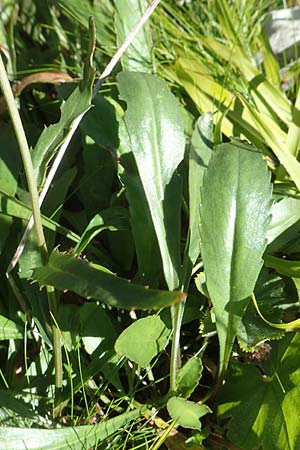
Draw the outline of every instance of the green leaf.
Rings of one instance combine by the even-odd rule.
[[[268,243],[270,243],[274,240],[287,229],[296,223],[300,218],[300,198],[289,197],[287,196],[273,204],[271,210],[271,221],[268,230],[267,239],[268,237]]]
[[[151,72],[152,64],[151,52],[152,50],[152,42],[149,24],[146,24],[139,32],[124,54],[121,59],[123,69],[138,72]],[[148,5],[147,0],[114,0],[115,10],[115,30],[117,38],[117,45],[120,46],[141,17]]]
[[[75,119],[86,112],[91,107],[92,91],[95,75],[95,69],[91,64],[95,48],[95,35],[94,22],[90,18],[90,39],[87,60],[84,69],[83,78],[79,86],[72,93],[66,101],[62,104],[61,111],[61,117],[58,123],[51,125],[42,132],[32,153],[32,160],[36,179],[38,187],[41,188],[44,180],[49,162],[58,148],[63,142],[71,126]]]
[[[21,167],[21,162],[19,154],[18,145],[14,133],[13,128],[1,122],[0,149],[0,172],[1,190],[9,195],[14,196],[16,192],[18,183],[18,179],[19,171]]]
[[[97,145],[106,149],[115,149],[118,145],[118,126],[115,109],[110,102],[105,99],[102,94],[97,94],[92,101],[93,107],[86,114],[81,122],[80,127],[84,132],[87,135],[93,139]],[[97,149],[99,154],[99,147]]]
[[[176,381],[177,385],[177,390],[178,394],[180,394],[185,398],[189,398],[194,390],[198,385],[201,378],[202,374],[203,367],[201,359],[197,357],[192,357],[179,369],[178,374]]]
[[[201,192],[201,253],[203,258],[207,287],[214,309],[220,346],[220,372],[226,369],[239,323],[242,317],[248,302],[248,298],[253,291],[262,265],[262,255],[266,246],[266,238],[271,202],[271,192],[270,175],[260,153],[253,146],[236,141],[221,145],[211,159],[207,170],[204,176]]]
[[[148,309],[156,309],[168,306],[185,298],[185,294],[178,292],[163,291],[147,289],[142,286],[133,284],[122,278],[115,276],[99,266],[77,258],[69,254],[64,254],[54,251],[50,256],[48,263],[44,266],[33,269],[33,279],[39,282],[40,286],[50,285],[59,290],[70,290],[85,298],[98,300],[111,306],[127,309],[135,308]]]
[[[83,252],[90,242],[100,233],[105,230],[113,231],[122,230],[129,230],[129,220],[127,211],[125,208],[117,207],[109,208],[100,212],[100,213],[95,215],[89,223],[82,235],[74,250],[74,254],[78,255]]]
[[[178,102],[168,89],[166,84],[157,78],[148,74],[123,72],[117,75],[120,95],[127,103],[127,110],[125,114],[125,121],[130,140],[131,149],[135,159],[140,177],[148,204],[158,241],[162,259],[165,278],[170,290],[178,288],[180,265],[180,221],[181,199],[181,181],[177,172],[179,164],[183,160],[185,144],[184,136],[183,119]]]
[[[88,354],[94,354],[100,355],[107,350],[112,349],[117,336],[117,335],[110,318],[102,306],[91,303],[85,303],[80,309],[80,322],[81,334],[84,346]]]
[[[289,260],[283,259],[270,255],[266,254],[268,255],[264,255],[264,263],[266,267],[272,268],[282,275],[284,275],[290,277],[299,278],[300,276],[300,261]]]
[[[11,320],[1,315],[0,316],[0,342],[1,340],[14,339],[23,339],[24,335],[24,330],[22,330],[16,323]]]
[[[102,148],[98,148],[101,143],[96,143],[88,136],[84,136],[82,146],[82,178],[79,185],[78,195],[84,209],[88,222],[97,213],[110,206],[111,196],[113,189],[113,185],[115,181],[116,172],[115,163],[110,152]],[[90,113],[94,113],[93,109],[91,109]],[[86,225],[86,220],[83,224]],[[102,128],[98,125],[100,129]]]
[[[300,381],[299,360],[299,353],[300,337],[299,333],[293,334],[289,333],[286,337],[277,343],[272,344],[273,348],[269,362],[264,363],[262,372],[253,366],[237,363],[233,364],[224,387],[219,398],[220,404],[218,411],[222,417],[231,417],[228,427],[228,438],[237,446],[246,450],[251,450],[259,448],[263,450],[293,450],[300,447],[300,432],[299,428],[300,416],[300,411],[299,407],[300,397],[299,385]]]
[[[189,255],[192,265],[194,265],[200,253],[200,188],[202,185],[203,175],[207,167],[212,154],[213,146],[213,117],[211,113],[205,113],[197,120],[192,137],[189,158],[189,194],[190,216],[190,232]]]
[[[243,106],[237,96],[233,94],[224,87],[223,83],[219,83],[210,75],[206,66],[197,58],[188,58],[180,57],[175,64],[176,76],[179,84],[181,84],[195,103],[200,112],[209,112],[213,113],[214,124],[220,123],[222,132],[229,137],[238,136],[242,139],[244,135],[252,142],[261,148],[264,148],[263,138],[257,130],[249,112]]]
[[[15,217],[20,219],[29,220],[32,214],[30,207],[18,200],[0,191],[0,211],[7,216],[11,217]],[[43,226],[49,230],[57,232],[65,236],[72,241],[77,243],[79,240],[79,236],[75,234],[75,233],[60,225],[53,220],[46,217],[42,216],[42,222]]]
[[[4,427],[0,428],[0,450],[16,449],[21,450],[80,450],[90,448],[95,446],[105,439],[125,426],[145,412],[146,408],[142,408],[125,413],[108,420],[104,419],[99,424],[93,425],[59,428],[51,430],[32,428],[24,428]]]
[[[177,424],[186,428],[201,430],[201,423],[199,419],[205,415],[211,412],[210,408],[206,405],[198,403],[195,403],[179,397],[173,397],[168,400],[167,407],[169,413],[173,420],[176,420]]]
[[[152,359],[160,352],[164,349],[168,342],[170,335],[170,330],[160,318],[159,316],[148,316],[148,317],[137,320],[122,332],[115,344],[115,350],[118,354],[126,356],[129,359],[135,362],[142,367],[145,368],[149,365]]]
[[[21,162],[17,143],[12,126],[1,123],[0,146],[0,180],[1,190],[7,194],[13,196],[15,195],[17,188],[19,171],[21,167]],[[13,220],[0,214],[0,253],[1,253],[10,230]],[[1,32],[1,25],[0,27],[0,34]]]
[[[94,18],[99,46],[103,46],[106,50],[115,48],[115,43],[112,31],[112,18],[114,10],[112,2],[108,2],[92,3],[88,0],[82,0],[76,3],[72,0],[60,0],[59,5],[63,13],[67,13],[71,19],[71,21],[76,21],[83,27],[87,28],[90,15]]]
[[[138,264],[138,274],[142,283],[151,287],[155,288],[160,285],[161,280],[163,276],[162,262],[156,234],[144,190],[133,155],[129,153],[130,149],[130,142],[126,127],[123,119],[119,118],[119,134],[120,144],[118,151],[121,163],[124,168],[121,179],[124,184],[126,189],[125,193],[128,200],[129,205],[131,228],[135,245]]]
[[[34,412],[33,407],[29,402],[27,404],[22,398],[18,398],[18,393],[14,392],[10,390],[0,390],[1,405],[0,408],[0,427],[15,426],[23,427],[30,426],[34,423],[42,422],[43,418],[39,416]]]
[[[279,118],[288,124],[290,123],[292,114],[292,105],[285,95],[280,91],[282,90],[276,88],[267,81],[264,76],[250,60],[240,47],[220,43],[214,38],[210,36],[202,36],[198,38],[202,44],[210,51],[227,62],[236,66],[248,83],[250,92],[258,97],[270,113],[272,115],[277,114]],[[273,120],[274,125],[279,121]]]
[[[274,272],[270,273],[267,269],[263,268],[257,281],[254,292],[260,310],[264,317],[275,323],[281,320],[284,309],[289,308],[294,300],[296,309],[297,299],[297,294],[296,289],[290,286],[294,284],[288,282],[291,280],[283,279]],[[241,348],[246,351],[254,351],[257,345],[267,340],[280,339],[284,334],[284,330],[277,329],[267,324],[259,317],[255,308],[252,302],[250,302],[242,319],[239,325],[237,333],[238,341]]]

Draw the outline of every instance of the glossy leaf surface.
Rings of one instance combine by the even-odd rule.
[[[54,251],[50,256],[48,263],[44,266],[37,268],[33,270],[33,279],[39,282],[40,286],[50,285],[59,290],[70,290],[87,299],[95,299],[114,307],[128,309],[134,308],[149,309],[156,309],[170,305],[185,298],[185,295],[180,292],[171,292],[147,289],[142,286],[129,283],[126,279],[120,278],[110,273],[105,269],[80,259],[78,259],[69,254],[64,254]]]
[[[201,247],[207,286],[214,309],[220,346],[220,371],[226,369],[239,323],[248,302],[247,298],[252,293],[262,265],[262,255],[266,246],[266,238],[271,202],[271,191],[270,176],[261,154],[252,146],[237,141],[221,145],[211,159],[203,180],[201,192]]]
[[[180,220],[181,198],[181,182],[177,172],[178,166],[184,157],[184,142],[183,119],[178,103],[164,82],[149,74],[122,72],[117,77],[120,95],[127,103],[127,110],[125,114],[125,122],[130,141],[131,150],[134,156],[147,201],[160,249],[166,281],[170,290],[176,289],[179,283],[180,255]]]

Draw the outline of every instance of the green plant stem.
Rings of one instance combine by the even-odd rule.
[[[171,351],[170,372],[170,394],[175,394],[176,390],[176,385],[177,371],[180,364],[180,334],[181,326],[185,305],[185,300],[171,307],[171,312],[173,332],[172,345]]]
[[[48,255],[44,232],[42,224],[41,213],[39,205],[39,199],[30,152],[22,122],[15,101],[14,97],[7,75],[1,54],[0,52],[0,86],[8,107],[19,148],[24,168],[31,200],[35,227],[37,235],[38,243],[44,264],[47,261]],[[55,367],[55,386],[58,391],[62,386],[62,362],[60,338],[57,332],[55,324],[52,324],[53,338],[53,343]],[[56,317],[58,305],[54,289],[47,286],[47,293],[50,310],[55,318]]]
[[[0,55],[0,83],[3,94],[5,98],[16,136],[20,151],[24,167],[26,177],[31,198],[32,205],[32,209],[38,241],[38,244],[44,257],[47,253],[46,244],[42,225],[41,216],[39,205],[38,193],[29,149],[26,137],[24,130],[11,88],[1,54]]]

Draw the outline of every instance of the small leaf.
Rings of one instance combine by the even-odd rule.
[[[167,407],[168,411],[172,419],[176,420],[177,424],[183,427],[192,429],[201,430],[201,423],[199,419],[205,415],[211,412],[210,408],[206,405],[198,403],[195,403],[179,397],[173,397],[168,400]]]
[[[118,354],[123,355],[145,368],[149,365],[152,359],[160,352],[164,349],[168,342],[170,335],[170,329],[166,327],[165,323],[161,320],[159,316],[148,316],[148,317],[140,319],[135,322],[123,331],[115,343],[115,349]]]
[[[185,298],[185,294],[178,292],[163,291],[147,289],[142,286],[130,283],[125,279],[115,276],[105,269],[83,260],[78,259],[69,254],[64,254],[54,251],[51,255],[46,265],[37,268],[33,270],[33,279],[39,282],[40,286],[50,285],[60,290],[70,290],[85,298],[89,299],[93,298],[111,306],[126,309],[136,308],[147,309],[158,309],[172,304]]]
[[[176,381],[177,385],[177,392],[185,398],[189,398],[194,390],[198,385],[201,378],[202,374],[203,367],[201,359],[197,357],[191,357],[184,365],[184,366],[179,369],[177,379]]]

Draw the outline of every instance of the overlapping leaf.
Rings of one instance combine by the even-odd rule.
[[[179,281],[180,259],[180,220],[181,198],[181,181],[177,172],[178,167],[184,156],[184,143],[183,118],[178,104],[175,98],[168,89],[165,83],[150,74],[123,72],[117,76],[120,94],[127,104],[127,110],[125,114],[125,123],[129,137],[130,147],[136,162],[138,171],[148,205],[159,246],[163,263],[163,268],[166,281],[170,290],[177,288]]]

